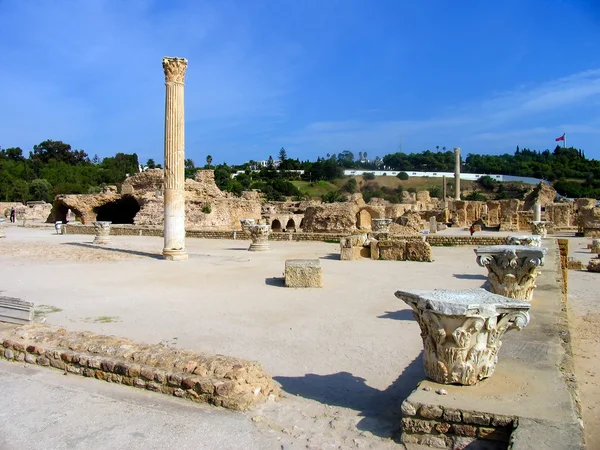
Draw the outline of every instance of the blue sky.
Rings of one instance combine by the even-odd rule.
[[[164,55],[185,57],[190,61],[186,78],[186,155],[200,165],[210,153],[215,163],[266,159],[284,146],[289,156],[306,159],[346,150],[367,152],[370,158],[401,150],[405,152],[459,146],[464,153],[512,153],[517,145],[544,150],[555,146],[554,138],[567,132],[568,144],[584,149],[588,157],[600,158],[600,3],[596,0],[465,0],[453,3],[447,0],[314,0],[172,1],[130,0],[44,1],[0,0],[0,17],[2,25],[0,80],[0,147],[21,146],[25,151],[45,139],[62,140],[101,158],[119,152],[137,152],[141,160],[163,160],[164,82],[161,60]]]

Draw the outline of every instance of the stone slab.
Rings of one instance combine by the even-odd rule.
[[[27,302],[16,298],[0,296],[0,322],[4,322],[18,324],[26,324],[32,321],[34,312],[33,308],[34,304],[31,302]]]
[[[530,304],[527,302],[516,300],[492,293],[480,288],[479,289],[459,290],[420,290],[398,291],[395,294],[398,298],[423,310],[429,310],[442,315],[463,316],[467,316],[476,314],[485,317],[492,317],[504,311],[516,309],[526,311],[530,309]]]
[[[297,259],[293,260],[287,260],[285,263],[285,287],[304,288],[318,288],[323,287],[323,283],[322,268],[318,259]]]

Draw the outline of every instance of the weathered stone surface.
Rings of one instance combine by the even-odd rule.
[[[593,239],[590,247],[591,251],[591,253],[600,254],[600,239]]]
[[[488,279],[491,291],[496,294],[504,295],[506,297],[531,301],[533,294],[536,279],[540,272],[536,269],[544,264],[544,257],[547,252],[547,248],[537,247],[503,245],[505,246],[496,246],[482,247],[475,249],[478,265],[488,268]]]
[[[587,270],[591,272],[600,272],[600,258],[595,258],[591,260],[590,261],[587,267]]]
[[[534,247],[541,247],[541,235],[515,235],[513,236],[508,236],[506,242],[507,245],[518,245]]]
[[[52,367],[89,377],[120,383],[173,395],[176,389],[180,389],[189,373],[182,372],[193,361],[197,371],[203,374],[193,378],[193,385],[181,395],[194,401],[206,402],[233,409],[244,409],[257,402],[266,400],[270,395],[278,395],[279,389],[258,363],[217,355],[203,354],[160,346],[152,346],[110,336],[95,335],[89,332],[71,332],[38,324],[32,324],[16,328],[0,338],[5,349],[0,356],[5,356],[6,350],[10,351],[9,356],[14,357],[18,348],[25,348],[27,353],[20,352],[26,362]],[[44,354],[39,356],[36,361],[34,354]]]
[[[110,229],[111,221],[97,221],[93,223],[95,233],[95,237],[93,243],[99,245],[103,245],[111,243],[110,233]]]
[[[410,261],[418,261],[429,262],[433,261],[432,252],[431,246],[427,242],[420,240],[406,240],[406,259]]]
[[[533,236],[534,235],[538,235],[542,237],[540,238],[546,238],[548,233],[548,229],[552,223],[547,221],[532,221],[528,223],[530,223]]]
[[[371,227],[373,232],[381,232],[385,233],[389,232],[390,225],[391,225],[393,221],[392,219],[382,218],[373,218],[372,221],[372,225]]]
[[[297,260],[287,260],[285,263],[285,286],[295,288],[318,288],[323,287],[323,278],[321,265],[319,260],[295,259]]]
[[[33,308],[34,304],[31,302],[27,302],[16,298],[0,296],[0,322],[3,322],[19,324],[25,324],[31,322],[34,313]]]
[[[529,303],[490,293],[482,289],[474,289],[462,291],[436,290],[432,291],[398,291],[395,295],[412,307],[420,327],[424,346],[423,361],[426,375],[437,383],[472,385],[492,375],[498,359],[498,351],[501,345],[500,339],[507,330],[514,328],[520,330],[529,323]]]
[[[362,259],[363,257],[364,248],[362,247],[354,247],[348,248],[343,246],[340,250],[340,260],[355,260]]]
[[[252,242],[248,250],[251,251],[266,251],[270,250],[268,238],[270,231],[270,225],[256,224],[249,226]]]

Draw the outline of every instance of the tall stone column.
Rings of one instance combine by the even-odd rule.
[[[447,206],[447,194],[446,175],[442,176],[442,196],[443,208],[446,208]]]
[[[184,184],[185,178],[184,163],[184,78],[188,62],[185,58],[164,57],[162,61],[165,77],[166,92],[165,113],[164,158],[164,242],[163,257],[168,260],[184,260],[188,258],[185,248],[185,195]]]
[[[460,169],[461,161],[460,152],[460,148],[454,148],[455,156],[455,200],[460,200],[460,191],[461,193],[460,186]]]

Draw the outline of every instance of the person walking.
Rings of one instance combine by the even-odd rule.
[[[475,229],[474,224],[472,224],[469,229],[470,235],[473,236],[475,231]]]
[[[10,214],[10,221],[11,223],[15,223],[16,221],[16,211],[14,207],[12,207]]]

